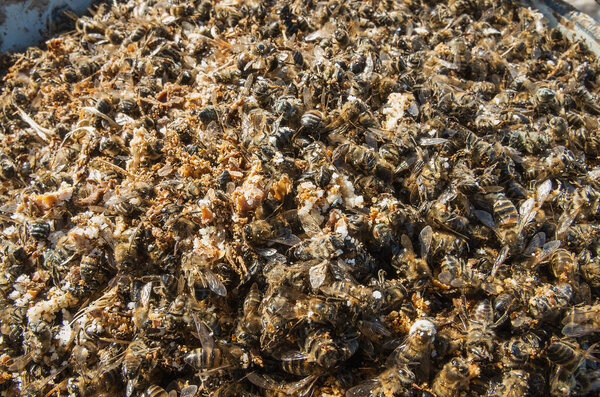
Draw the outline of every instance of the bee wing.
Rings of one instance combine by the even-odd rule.
[[[305,106],[309,109],[313,107],[313,101],[312,94],[308,86],[304,86],[302,93],[303,95],[303,101]]]
[[[546,180],[536,188],[536,193],[537,207],[541,207],[547,198],[550,193],[552,188],[552,184],[551,180]]]
[[[12,363],[7,367],[11,371],[20,371],[22,370],[31,362],[32,358],[32,352],[30,352],[16,358],[12,359]]]
[[[227,296],[227,290],[220,279],[209,269],[204,270],[204,275],[208,284],[209,289],[216,294],[223,297]]]
[[[505,245],[501,250],[493,266],[491,273],[491,277],[494,278],[499,267],[503,264],[507,257],[510,249],[510,247]]]
[[[270,241],[285,245],[292,246],[299,244],[302,240],[297,236],[291,233],[289,233],[289,234],[271,239]]]
[[[307,360],[309,359],[309,355],[307,353],[299,351],[287,351],[280,356],[280,360],[283,361],[300,361]]]
[[[491,214],[485,211],[474,209],[473,213],[481,223],[491,229],[496,230],[497,226]]]
[[[198,389],[198,386],[194,385],[189,385],[191,386],[184,387],[181,391],[180,397],[194,397]]]
[[[426,258],[430,250],[432,241],[433,233],[431,226],[428,225],[422,229],[419,236],[420,244],[420,250],[421,258]]]
[[[444,138],[421,138],[419,142],[420,146],[433,146],[442,144],[447,142],[448,140]]]
[[[533,236],[530,242],[523,252],[523,255],[528,256],[532,255],[538,248],[542,248],[546,241],[546,234],[543,232],[539,232]]]
[[[437,279],[442,283],[448,285],[453,281],[453,277],[451,273],[448,271],[444,270],[438,274]]]
[[[140,296],[140,300],[139,302],[141,307],[147,307],[150,299],[152,288],[152,281],[144,285],[144,286],[141,291]]]
[[[552,241],[545,243],[542,248],[542,252],[540,254],[539,260],[541,261],[543,260],[550,255],[559,248],[561,244],[561,240],[552,240]]]
[[[371,379],[350,389],[345,392],[345,397],[368,397],[372,395],[372,391],[376,389],[381,383],[376,379]]]
[[[296,382],[291,383],[286,386],[285,391],[286,394],[293,394],[298,393],[299,397],[309,396],[313,385],[318,378],[318,376],[314,375],[310,375]]]
[[[450,286],[454,288],[461,288],[465,286],[466,285],[464,280],[460,279],[454,279],[450,281]]]
[[[588,321],[594,319],[596,319],[598,314],[600,313],[599,309],[594,309],[594,307],[590,308],[578,308],[576,307],[571,310],[571,314],[563,320],[563,324],[570,323],[575,323],[575,322],[579,323]]]
[[[336,279],[348,281],[352,283],[357,284],[357,280],[352,276],[353,271],[352,267],[342,260],[338,259],[335,265],[330,267],[332,274]]]
[[[593,170],[589,171],[588,171],[587,175],[588,179],[592,181],[598,181],[596,180],[600,179],[600,168],[594,168]]]
[[[447,203],[452,200],[457,196],[457,192],[455,187],[451,186],[442,193],[438,199],[438,202],[445,205]]]
[[[358,327],[363,334],[368,338],[372,340],[378,340],[381,336],[386,338],[391,336],[391,332],[379,321],[369,321],[365,320],[359,322]]]
[[[275,380],[270,377],[266,375],[258,374],[255,372],[250,372],[246,377],[251,383],[261,388],[268,390],[279,390],[279,384]]]
[[[267,259],[269,264],[284,264],[287,262],[287,258],[283,255],[278,252],[275,248],[268,248],[264,249],[256,249],[256,252],[260,255]]]
[[[210,334],[210,330],[203,321],[200,320],[194,312],[192,316],[195,323],[198,334],[199,339],[203,348],[210,351],[214,348],[214,340]]]
[[[402,245],[408,253],[413,254],[414,252],[413,246],[411,241],[409,237],[405,234],[404,233],[401,237],[401,243]]]
[[[309,277],[312,288],[316,290],[322,285],[325,280],[327,276],[327,271],[328,267],[326,261],[323,262],[317,265],[313,266],[309,269]]]
[[[581,324],[569,323],[562,328],[562,333],[567,337],[582,337],[598,331],[598,328],[592,324]]]
[[[530,198],[523,202],[519,208],[520,220],[518,229],[520,230],[532,220],[535,215],[536,215],[537,211],[533,210],[535,202],[534,198]]]
[[[578,208],[573,210],[569,211],[564,211],[559,218],[558,222],[559,226],[556,232],[556,235],[559,236],[563,235],[573,222],[577,216],[579,212]]]
[[[394,134],[390,131],[385,130],[373,127],[369,127],[367,131],[369,134],[383,140],[390,140],[394,138]]]
[[[310,212],[304,212],[298,214],[299,219],[302,226],[304,230],[309,236],[319,234],[321,230],[319,223],[313,216]]]

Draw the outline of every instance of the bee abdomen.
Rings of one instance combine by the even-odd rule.
[[[221,350],[217,348],[211,349],[198,348],[193,350],[185,357],[184,361],[193,367],[197,369],[201,369],[212,368],[220,367],[223,362],[223,359]]]

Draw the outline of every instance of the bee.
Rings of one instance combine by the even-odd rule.
[[[147,282],[142,288],[139,295],[139,299],[135,301],[135,306],[133,312],[133,324],[138,330],[143,328],[148,315],[150,298],[151,298],[152,286],[152,282]]]
[[[578,257],[579,265],[579,269],[582,277],[592,288],[596,288],[600,287],[600,259],[597,257],[593,257],[588,250],[583,250]]]
[[[533,197],[526,200],[520,205],[518,214],[512,202],[503,195],[496,195],[494,196],[501,199],[493,202],[494,209],[497,220],[503,227],[499,227],[496,222],[489,213],[479,210],[474,210],[473,213],[483,224],[493,230],[496,234],[498,238],[504,245],[495,263],[491,273],[492,277],[495,276],[497,271],[506,258],[509,250],[522,250],[523,242],[522,229],[534,219],[538,209],[548,195],[541,196],[536,209],[536,201]],[[547,191],[547,184],[543,184],[543,189],[540,187],[540,191]]]
[[[186,4],[177,4],[179,5],[174,5],[169,8],[169,12],[172,16],[180,18],[189,16],[193,14],[195,10],[193,6]]]
[[[537,356],[540,350],[541,341],[539,337],[532,333],[528,333],[521,336],[516,336],[505,342],[500,347],[503,354],[501,359],[505,367],[511,369],[523,367],[524,365]]]
[[[122,43],[125,38],[123,32],[113,25],[110,25],[106,27],[104,34],[108,41],[112,44],[118,45]]]
[[[50,232],[50,224],[46,222],[39,221],[33,222],[29,224],[28,230],[30,235],[36,240],[40,241],[42,240],[46,240]]]
[[[296,319],[306,321],[310,323],[327,324],[334,324],[338,319],[338,305],[334,302],[329,302],[319,298],[306,296],[299,294],[293,294],[296,301],[295,305],[282,308],[280,314],[289,319]]]
[[[353,182],[355,187],[365,199],[365,202],[370,202],[381,194],[386,192],[390,192],[390,186],[386,181],[381,178],[374,175],[366,175],[360,174],[356,176]]]
[[[149,28],[147,25],[139,25],[130,35],[128,39],[129,39],[130,42],[137,42],[144,38],[148,32]]]
[[[430,254],[431,258],[436,260],[446,255],[453,255],[457,257],[461,257],[469,250],[469,246],[465,239],[459,235],[456,235],[452,233],[444,232],[438,230],[432,233]]]
[[[66,385],[67,392],[73,395],[78,395],[85,396],[103,392],[110,393],[117,393],[122,390],[122,385],[117,371],[103,369],[95,373],[91,373],[75,377],[68,378]]]
[[[247,294],[243,304],[243,316],[239,321],[236,330],[236,340],[240,342],[244,343],[253,338],[260,333],[261,325],[261,318],[259,310],[259,307],[261,303],[261,294],[256,283],[254,283]]]
[[[530,297],[529,302],[529,311],[534,318],[541,319],[555,316],[568,306],[573,298],[574,294],[573,286],[568,283],[560,283],[555,286],[551,284],[544,284],[536,288],[533,296]]]
[[[147,346],[144,341],[140,339],[136,339],[129,344],[127,348],[123,357],[122,368],[122,373],[125,379],[129,380],[134,379],[137,375],[140,368],[142,364],[143,358],[150,350]]]
[[[119,110],[124,113],[127,114],[135,114],[138,109],[138,105],[134,98],[124,98],[120,100],[119,105]]]
[[[338,348],[336,343],[332,340],[329,332],[322,329],[318,329],[309,333],[305,340],[304,351],[290,351],[283,353],[281,357],[283,370],[288,373],[301,376],[316,375],[323,373],[325,369],[333,367],[340,359]]]
[[[337,233],[328,233],[315,236],[309,240],[305,240],[293,247],[293,254],[295,258],[301,261],[306,261],[316,259],[332,259],[339,256],[343,253],[346,246],[345,238],[341,235]]]
[[[115,157],[121,154],[126,151],[125,144],[119,137],[115,136],[101,136],[98,146],[99,151],[106,156]],[[129,212],[123,212],[123,214],[127,214]]]
[[[574,90],[575,99],[579,102],[580,107],[595,115],[600,115],[600,106],[598,105],[599,101],[597,97],[593,94],[588,91],[582,84]]]
[[[507,312],[494,323],[494,310],[489,300],[484,299],[475,307],[469,318],[469,324],[467,328],[467,335],[465,341],[465,346],[469,361],[492,361],[493,343],[496,337],[494,329],[503,323],[509,313]]]
[[[300,110],[301,106],[301,102],[296,97],[289,95],[291,96],[282,96],[278,98],[275,102],[274,106],[275,112],[281,116],[283,120],[290,120],[295,118],[298,114]]]
[[[596,349],[596,344],[590,346],[587,350],[583,350],[576,344],[562,340],[552,342],[546,349],[545,352],[547,359],[561,368],[571,374],[587,359],[595,361],[598,360],[590,353]]]
[[[295,314],[294,310],[290,310],[290,302],[272,290],[266,293],[260,308],[261,314],[262,333],[260,337],[260,344],[262,349],[270,350],[275,348],[282,342],[281,337],[288,331],[288,326],[289,318],[293,318]],[[286,317],[282,313],[284,309],[289,313]]]
[[[209,265],[203,257],[195,253],[191,252],[183,256],[182,261],[182,269],[186,277],[189,286],[194,288],[198,286],[205,290],[209,290],[219,296],[223,297],[227,296],[227,289],[220,278],[209,267]]]
[[[434,346],[433,345],[437,331],[436,327],[430,320],[424,319],[418,319],[413,323],[407,336],[403,343],[395,349],[388,358],[388,366],[394,365],[397,367],[406,366],[411,367],[416,366],[415,371],[417,376],[424,379],[428,379],[429,375],[431,355]]]
[[[332,159],[334,162],[339,160],[345,164],[347,164],[364,173],[370,170],[373,170],[378,161],[376,153],[372,150],[352,143],[345,143],[338,146],[333,152]]]
[[[467,361],[460,357],[455,357],[445,364],[441,370],[433,380],[432,389],[433,393],[438,396],[458,397],[462,392],[468,388],[471,377],[471,369]]]
[[[257,244],[262,245],[268,242],[275,242],[291,246],[294,246],[302,241],[292,233],[290,226],[283,216],[280,217],[276,217],[269,220],[256,220],[244,226],[243,231],[243,237],[248,244]]]
[[[446,255],[442,260],[440,266],[440,271],[437,277],[438,281],[450,288],[476,288],[480,286],[485,277],[481,272],[474,268],[472,261],[466,263],[462,258],[458,258],[453,255]]]
[[[565,249],[557,249],[550,258],[550,267],[555,278],[560,282],[575,282],[575,278],[577,271],[577,264],[574,255],[569,251]]]
[[[111,98],[104,96],[97,101],[95,107],[98,112],[105,114],[109,114],[112,110],[113,106],[113,102],[112,98]]]
[[[600,328],[600,304],[594,304],[596,305],[577,306],[573,307],[563,320],[564,327],[562,329],[562,333],[567,337],[582,337],[597,332]]]
[[[333,38],[335,42],[336,43],[341,47],[345,47],[349,45],[350,41],[350,39],[347,31],[343,29],[336,29],[333,34]]]
[[[419,235],[420,247],[420,257],[416,258],[412,243],[407,235],[403,234],[401,237],[401,243],[404,250],[393,258],[392,265],[394,267],[410,281],[415,282],[419,280],[424,280],[431,279],[432,273],[427,261],[427,257],[431,248],[433,236],[433,232],[431,226],[427,226],[421,230]]]
[[[495,219],[498,226],[502,228],[510,228],[516,226],[519,220],[519,214],[516,208],[513,203],[502,194],[497,194],[493,200],[493,214]]]
[[[20,350],[23,342],[24,337],[24,333],[26,329],[26,309],[14,307],[3,314],[7,317],[2,319],[8,326],[8,335],[10,339],[8,340],[9,344],[14,346],[18,350]]]
[[[80,269],[81,279],[89,286],[95,286],[99,285],[105,276],[104,264],[103,263],[105,257],[103,251],[95,247],[92,251],[82,257],[80,261]]]
[[[333,131],[340,132],[348,130],[359,118],[360,115],[364,112],[366,112],[366,106],[363,102],[358,99],[354,99],[345,103],[342,107],[340,111],[338,116],[328,124],[325,128],[326,131]]]
[[[142,395],[142,397],[168,397],[169,394],[162,388],[159,386],[155,385],[151,385],[146,389]]]
[[[459,39],[455,39],[449,45],[451,50],[452,62],[455,66],[459,74],[463,74],[468,67],[471,60],[471,54],[469,46],[464,41]]]
[[[393,367],[384,371],[374,378],[368,381],[353,387],[346,391],[345,397],[385,396],[392,395],[408,395],[413,388],[416,380],[415,375],[408,368],[402,367]]]
[[[530,376],[528,372],[518,369],[513,369],[503,373],[502,381],[491,386],[486,396],[491,397],[515,397],[528,395],[529,389],[529,380]]]
[[[317,363],[321,368],[328,369],[333,367],[337,364],[346,360],[356,353],[358,349],[358,342],[357,335],[343,338],[342,345],[332,339],[331,332],[324,329],[320,328],[310,332],[307,336],[305,340],[304,352],[303,356],[307,357],[309,362]]]
[[[313,131],[317,130],[325,123],[324,118],[322,113],[317,110],[312,109],[308,111],[303,114],[300,120],[302,127],[309,131]]]
[[[541,113],[549,111],[558,112],[559,106],[556,96],[556,92],[547,87],[540,87],[534,92],[533,98],[536,110]]]
[[[564,240],[566,243],[568,248],[575,249],[585,248],[590,246],[600,231],[600,226],[593,224],[580,223],[572,226],[568,227],[564,235]]]
[[[4,155],[0,155],[0,179],[7,181],[14,178],[16,174],[16,168],[15,164],[9,157]]]
[[[213,338],[210,334],[210,330],[205,323],[198,318],[196,314],[192,314],[193,319],[198,333],[198,337],[201,343],[202,347],[191,350],[184,358],[185,363],[198,370],[211,370],[223,368],[229,366],[230,362],[224,350],[215,346],[215,342]]]

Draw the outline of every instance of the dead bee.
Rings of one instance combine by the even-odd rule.
[[[597,257],[593,257],[588,250],[583,250],[578,257],[579,269],[583,278],[592,288],[596,288],[600,287],[600,259]]]
[[[494,329],[503,323],[507,316],[507,312],[494,323],[494,310],[489,300],[482,300],[475,308],[468,318],[469,322],[467,329],[467,333],[465,341],[465,346],[469,361],[492,361],[493,345],[496,336]]]
[[[205,260],[202,256],[192,252],[186,255],[182,259],[182,269],[190,287],[195,288],[197,285],[203,289],[209,290],[219,296],[223,297],[227,296],[227,290],[220,277],[211,270]]]
[[[468,388],[471,376],[471,369],[467,361],[460,357],[455,357],[445,364],[442,369],[433,380],[432,390],[436,396],[448,396],[452,397],[457,396],[462,392]]]
[[[247,343],[258,335],[261,328],[261,318],[259,310],[259,307],[261,303],[261,295],[256,282],[251,287],[244,301],[243,308],[243,316],[239,321],[236,330],[236,340],[241,343]]]
[[[415,371],[418,377],[425,379],[429,377],[431,355],[433,348],[433,344],[437,331],[435,325],[430,321],[426,319],[418,319],[412,325],[408,335],[402,344],[395,349],[388,359],[388,366],[403,367],[401,366],[415,367]]]
[[[39,222],[33,222],[28,225],[29,233],[34,239],[39,241],[47,239],[50,232],[50,224],[46,222],[37,221]]]
[[[401,242],[404,250],[393,258],[392,265],[409,281],[414,282],[431,279],[432,273],[427,261],[427,256],[432,245],[433,233],[431,226],[426,226],[421,232],[419,236],[420,244],[420,257],[417,258],[410,238],[406,235],[401,235]]]
[[[528,372],[518,369],[513,369],[503,373],[502,381],[491,385],[487,393],[487,396],[492,397],[514,397],[526,395],[529,391],[529,382],[530,376]]]
[[[214,340],[210,334],[209,328],[194,314],[192,315],[202,347],[191,350],[185,357],[184,360],[187,364],[198,370],[209,370],[226,367],[230,365],[227,357],[225,351],[215,345]]]
[[[411,390],[416,379],[414,374],[407,368],[401,367],[400,368],[392,367],[392,368],[385,370],[376,377],[364,383],[353,387],[346,391],[346,397],[356,397],[382,395],[399,395],[408,393]]]
[[[543,284],[539,287],[535,289],[534,293],[529,299],[529,311],[535,319],[551,318],[557,315],[569,305],[574,295],[573,285],[566,283],[562,283],[555,286],[550,284]]]

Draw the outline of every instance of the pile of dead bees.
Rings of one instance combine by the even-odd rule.
[[[73,28],[38,47],[11,56],[1,85],[0,140],[0,393],[4,396],[251,396],[284,394],[326,396],[457,396],[590,395],[599,391],[600,267],[600,63],[582,44],[569,41],[558,31],[547,27],[540,14],[515,3],[484,0],[426,1],[236,1],[117,0],[95,6],[91,14],[71,21]]]

